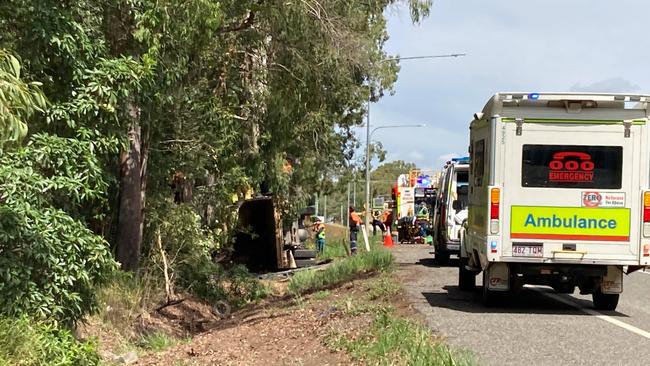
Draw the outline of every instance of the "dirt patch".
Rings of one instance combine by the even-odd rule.
[[[150,353],[141,357],[137,365],[320,365],[351,365],[358,364],[342,351],[333,349],[324,341],[333,334],[361,334],[372,322],[373,314],[362,309],[374,306],[391,306],[400,314],[411,316],[415,314],[411,306],[395,297],[370,300],[369,294],[373,277],[353,281],[327,291],[317,292],[298,299],[288,296],[273,298],[255,306],[240,310],[227,319],[223,319],[213,324],[213,328],[195,336],[191,341],[157,353]]]

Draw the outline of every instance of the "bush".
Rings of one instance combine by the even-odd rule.
[[[336,285],[340,283],[354,279],[358,275],[365,272],[380,271],[389,269],[392,265],[394,260],[391,253],[382,249],[376,249],[369,252],[362,252],[357,255],[338,261],[321,271],[310,270],[298,272],[293,276],[289,284],[289,290],[294,293],[305,293]]]
[[[100,359],[94,342],[78,342],[69,331],[58,329],[52,324],[33,322],[24,317],[17,319],[0,318],[0,366],[45,366],[49,365],[66,366],[84,366],[99,365]]]
[[[163,199],[158,199],[151,206],[147,227],[149,235],[150,258],[156,266],[162,268],[161,259],[153,243],[156,239],[152,233],[160,233],[162,247],[166,253],[168,263],[174,274],[174,285],[181,291],[189,291],[204,300],[213,303],[217,301],[227,301],[232,307],[239,307],[249,302],[257,300],[266,296],[268,291],[257,279],[251,276],[245,266],[239,265],[227,269],[212,261],[211,253],[220,247],[225,240],[225,236],[220,236],[211,230],[207,230],[202,227],[200,218],[191,206],[184,204],[175,204],[169,200]]]
[[[96,210],[101,211],[107,184],[103,178],[95,153],[98,148],[94,142],[44,135],[33,135],[28,145],[0,156],[0,252],[0,314],[11,316],[26,314],[40,320],[46,319],[71,324],[96,309],[95,288],[107,280],[116,265],[111,255],[107,242],[87,228],[84,221],[90,217],[82,213],[86,207],[95,205]]]
[[[179,278],[179,285],[188,290],[207,302],[214,303],[217,301],[225,301],[235,308],[240,307],[247,303],[259,300],[267,296],[269,292],[267,288],[255,278],[251,276],[245,266],[239,265],[226,269],[222,266],[211,262],[209,259],[197,258],[192,269],[188,268]]]

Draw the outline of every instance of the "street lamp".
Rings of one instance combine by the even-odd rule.
[[[369,175],[370,171],[370,158],[369,160],[370,152],[370,143],[373,133],[380,129],[395,128],[419,128],[426,127],[426,124],[412,124],[410,125],[395,125],[379,126],[372,129],[369,133],[367,137],[366,144],[366,208],[365,206],[366,214],[366,223],[370,222],[369,221],[369,217],[370,207],[369,202],[370,192],[369,194],[370,186],[370,179]]]
[[[371,89],[369,88],[367,111],[366,134],[366,189],[365,206],[366,226],[370,221],[370,144],[371,131],[370,126],[370,105],[372,97]],[[399,57],[388,58],[380,60],[380,62],[407,60],[442,58],[455,58],[467,55],[463,53],[455,53],[453,54],[429,55],[421,56]],[[372,132],[378,129],[392,127],[390,126],[383,126],[373,129]]]

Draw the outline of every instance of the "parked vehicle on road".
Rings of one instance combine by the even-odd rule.
[[[469,165],[469,158],[456,158],[447,163],[443,171],[439,188],[439,194],[436,204],[433,222],[433,242],[436,261],[440,264],[447,264],[451,254],[458,254],[460,246],[460,235],[462,224],[467,219],[467,197]]]
[[[481,113],[476,113],[470,127],[469,213],[461,245],[459,267],[459,287],[466,290],[475,288],[476,274],[483,273],[483,300],[488,305],[500,297],[499,293],[516,289],[526,284],[547,285],[562,293],[572,293],[577,286],[582,294],[591,294],[596,309],[615,310],[623,287],[623,275],[650,265],[650,133],[648,126],[650,96],[616,94],[531,93],[499,93],[491,98]]]

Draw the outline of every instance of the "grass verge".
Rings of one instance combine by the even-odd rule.
[[[53,325],[31,321],[26,318],[14,319],[2,318],[0,322],[0,366],[12,366],[16,365],[35,366],[57,365],[62,366],[90,366],[99,365],[100,359],[94,341],[86,342],[80,342],[75,339],[70,331],[57,328]]]
[[[386,365],[445,365],[463,366],[476,364],[470,353],[454,350],[439,340],[435,339],[426,327],[412,320],[395,315],[390,307],[380,307],[369,308],[376,314],[369,329],[354,336],[347,334],[335,334],[326,339],[331,348],[347,352],[353,359],[367,364]]]
[[[321,271],[302,271],[295,274],[292,278],[288,287],[290,292],[295,294],[306,293],[330,287],[353,279],[360,274],[370,272],[376,272],[389,269],[393,264],[393,257],[391,253],[382,249],[377,249],[369,252],[362,252],[355,256],[349,257],[336,262]]]

